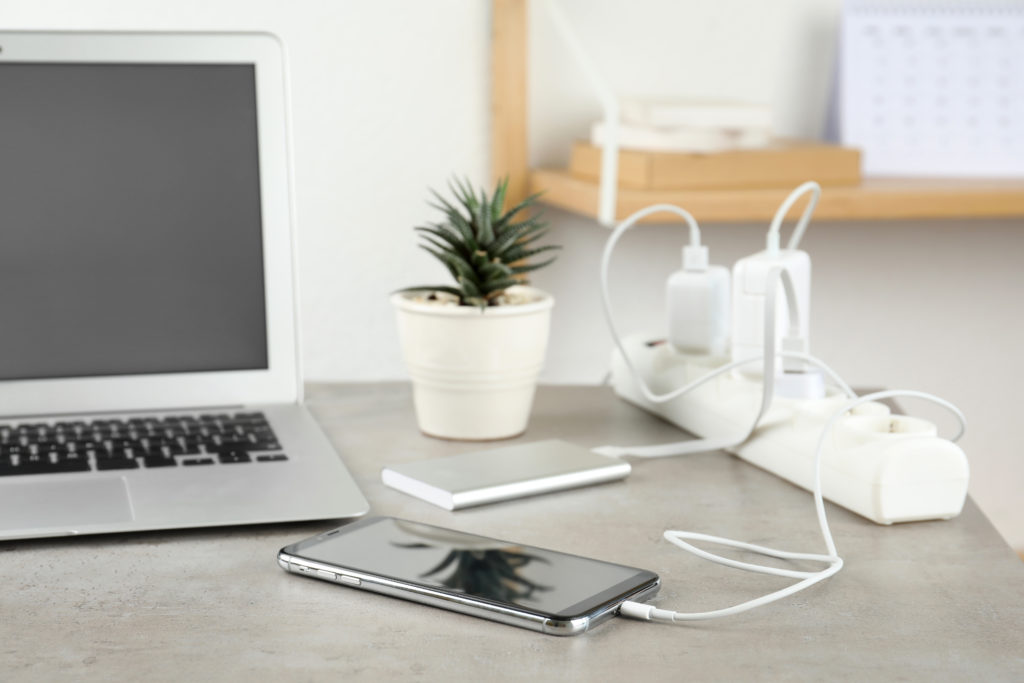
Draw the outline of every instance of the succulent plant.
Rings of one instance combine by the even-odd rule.
[[[561,248],[554,245],[537,246],[536,242],[546,233],[546,224],[533,215],[516,221],[517,215],[535,202],[539,194],[531,195],[505,212],[504,208],[508,179],[499,180],[490,198],[482,187],[477,195],[469,182],[456,179],[448,183],[456,201],[454,205],[432,189],[436,201],[429,204],[444,214],[443,220],[415,228],[422,241],[420,246],[444,264],[455,281],[455,286],[444,285],[408,287],[402,291],[422,291],[445,292],[458,298],[459,305],[483,307],[500,304],[499,298],[509,286],[529,283],[523,275],[550,264],[555,258],[532,263],[526,261],[533,256]]]

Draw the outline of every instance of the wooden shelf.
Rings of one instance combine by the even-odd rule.
[[[816,220],[865,220],[1024,216],[1024,179],[899,179],[868,179],[858,186],[825,187],[814,215]],[[702,190],[692,191],[640,190],[619,188],[617,198],[617,219],[623,219],[637,210],[656,203],[668,203],[683,206],[701,222],[719,222],[768,221],[792,188],[742,190]],[[535,169],[529,173],[529,192],[544,191],[543,203],[589,216],[597,217],[598,183],[576,178],[563,170]],[[648,222],[676,222],[679,218],[669,213],[651,216]],[[796,216],[803,210],[803,203],[799,202],[791,215]]]
[[[506,201],[516,203],[529,192],[545,191],[544,203],[596,218],[599,192],[597,183],[575,178],[564,170],[529,169],[527,159],[527,119],[526,96],[528,0],[492,0],[493,30],[492,59],[492,173],[495,178],[507,177],[510,182]],[[857,186],[825,187],[814,215],[815,220],[869,221],[873,220],[990,217],[1024,217],[1024,179],[1003,180],[953,179],[870,179]],[[666,202],[683,206],[702,222],[767,222],[791,189],[669,191],[620,189],[617,194],[617,220],[651,204]],[[671,214],[654,215],[653,221],[677,220]],[[803,202],[798,202],[794,215],[803,210]]]

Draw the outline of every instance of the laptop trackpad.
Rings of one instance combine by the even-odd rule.
[[[39,481],[37,476],[32,476],[33,481],[4,481],[0,487],[0,529],[11,530],[57,527],[71,531],[87,525],[105,524],[132,521],[133,515],[126,483],[123,478],[104,478],[55,481]]]

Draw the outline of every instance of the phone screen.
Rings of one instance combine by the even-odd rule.
[[[572,618],[583,615],[612,601],[619,600],[657,581],[657,575],[645,570],[539,548],[512,543],[418,523],[390,518],[371,518],[290,546],[284,552],[305,559],[432,588],[465,594],[493,603],[514,605],[528,611],[560,618]]]

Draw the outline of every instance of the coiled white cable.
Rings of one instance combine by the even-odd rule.
[[[612,314],[608,289],[608,272],[611,254],[618,239],[642,217],[661,211],[671,211],[683,216],[690,224],[692,238],[696,225],[689,213],[677,207],[657,205],[635,213],[615,229],[607,242],[601,264],[601,288],[605,317],[616,346],[646,399],[658,403],[674,399],[739,366],[760,361],[764,363],[762,400],[760,408],[750,428],[745,434],[715,439],[702,439],[658,446],[632,447],[605,446],[593,450],[607,455],[622,456],[658,457],[718,449],[739,445],[752,434],[772,403],[776,357],[801,359],[822,369],[851,400],[833,413],[823,428],[814,452],[814,480],[813,495],[818,522],[826,548],[826,554],[792,552],[701,533],[673,530],[664,532],[665,539],[684,550],[722,565],[763,574],[801,579],[796,583],[754,599],[725,608],[703,612],[685,613],[659,609],[647,604],[627,601],[621,605],[620,614],[637,619],[674,623],[710,619],[737,614],[775,601],[805,589],[834,575],[843,568],[843,560],[838,554],[826,515],[821,487],[821,461],[825,440],[837,421],[857,406],[870,401],[896,397],[912,397],[926,400],[948,409],[957,417],[960,427],[952,441],[959,440],[966,428],[966,418],[955,405],[934,395],[912,390],[887,390],[858,397],[840,377],[824,362],[808,354],[791,352],[777,353],[775,349],[776,294],[780,283],[786,293],[790,322],[790,334],[799,329],[799,312],[789,273],[781,267],[770,270],[766,289],[764,355],[724,365],[688,384],[665,394],[655,394],[635,369],[619,337]],[[689,541],[701,541],[752,552],[782,560],[800,560],[825,563],[826,567],[817,571],[802,571],[743,562],[712,553],[692,545]],[[792,193],[778,210],[769,231],[768,244],[778,246],[778,231],[782,220],[796,199],[808,190],[814,193],[787,247],[796,249],[820,195],[820,187],[815,183],[805,183]]]
[[[654,608],[650,605],[628,601],[622,604],[620,614],[633,618],[670,623],[711,619],[740,613],[770,603],[807,588],[839,572],[843,566],[843,560],[838,554],[828,522],[821,490],[821,462],[825,439],[839,419],[856,407],[866,402],[897,397],[911,397],[927,400],[951,411],[959,420],[959,432],[951,439],[956,442],[966,430],[966,418],[955,405],[934,395],[912,390],[888,390],[873,393],[853,399],[834,412],[823,428],[814,453],[814,482],[813,495],[817,517],[827,554],[796,553],[700,533],[671,530],[664,532],[664,537],[673,544],[700,557],[726,566],[764,574],[802,579],[799,582],[765,595],[730,607],[703,612],[684,613]],[[827,567],[818,571],[806,572],[736,561],[701,549],[683,539],[708,542],[786,560],[806,560],[827,563]]]
[[[600,284],[602,299],[602,311],[615,345],[634,378],[645,399],[655,403],[668,402],[686,393],[714,377],[702,378],[693,383],[663,394],[656,394],[636,370],[622,343],[610,302],[609,277],[611,257],[620,238],[642,218],[660,212],[671,212],[681,216],[690,224],[691,246],[700,246],[700,230],[691,214],[683,209],[671,205],[659,204],[640,210],[629,217],[614,229],[607,241],[603,251],[600,267]],[[782,352],[780,356],[801,359],[822,369],[848,393],[848,388],[824,362],[812,356],[795,352]],[[791,282],[783,282],[790,311],[790,333],[800,329],[799,318],[794,291]],[[717,368],[713,376],[761,359],[752,358]],[[776,288],[773,284],[767,291],[773,297]],[[775,320],[769,321],[774,330]],[[798,188],[790,198],[797,196]]]
[[[774,391],[775,360],[777,356],[798,359],[818,367],[848,396],[856,395],[834,370],[821,360],[809,354],[787,351],[776,353],[775,317],[776,281],[781,281],[789,310],[790,336],[799,336],[800,315],[792,281],[787,271],[781,268],[772,269],[766,290],[764,355],[726,364],[688,384],[663,394],[655,393],[636,369],[621,340],[610,301],[609,276],[611,257],[622,235],[645,217],[662,212],[674,213],[682,217],[689,225],[691,246],[700,246],[700,231],[695,219],[687,210],[672,205],[658,204],[637,211],[616,227],[609,237],[603,250],[600,267],[600,282],[603,313],[614,343],[644,398],[653,403],[661,403],[673,400],[734,369],[755,362],[765,362],[764,373],[765,380],[761,406],[749,429],[738,434],[652,446],[603,446],[593,449],[597,453],[610,456],[662,457],[724,449],[738,445],[746,441],[769,408]],[[793,203],[803,194],[812,190],[816,192],[804,213],[793,237],[798,243],[816,203],[820,188],[816,183],[808,182],[795,189],[781,205],[768,235],[774,231],[777,241],[779,225]]]

